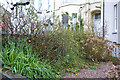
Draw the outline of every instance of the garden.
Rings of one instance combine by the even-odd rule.
[[[96,70],[96,65],[100,63],[101,62],[105,62],[120,63],[120,61],[118,58],[114,57],[111,56],[114,48],[119,46],[115,45],[108,45],[113,42],[108,40],[104,40],[102,37],[96,36],[95,37],[95,33],[92,33],[88,31],[84,31],[82,20],[80,17],[79,20],[80,27],[77,22],[76,27],[76,31],[73,31],[72,26],[71,29],[64,29],[61,22],[59,22],[59,16],[56,17],[54,23],[51,23],[53,30],[48,30],[47,26],[49,25],[44,22],[38,20],[38,17],[36,13],[34,13],[34,8],[32,7],[33,8],[29,7],[31,8],[26,9],[28,17],[23,16],[22,19],[18,19],[19,23],[14,25],[15,27],[16,25],[15,30],[11,29],[12,24],[9,22],[9,18],[8,14],[3,14],[2,19],[1,25],[3,30],[6,34],[2,34],[2,50],[0,53],[1,62],[2,66],[2,71],[6,72],[11,71],[12,73],[16,73],[21,75],[24,76],[29,79],[46,78],[50,78],[54,79],[59,78],[63,78],[66,74],[67,73],[72,73],[77,76],[77,72],[78,72],[82,69],[89,68],[92,70]]]

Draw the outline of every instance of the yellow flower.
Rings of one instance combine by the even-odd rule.
[[[77,77],[77,74],[76,75]]]
[[[38,38],[37,34],[36,37]]]
[[[28,28],[25,30],[28,31]]]
[[[16,34],[14,33],[13,33],[14,35]]]
[[[69,69],[71,69],[70,67]]]
[[[10,32],[9,34],[11,34]]]

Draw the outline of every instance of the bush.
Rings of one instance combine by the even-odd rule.
[[[85,33],[84,38],[83,42],[82,40],[81,43],[83,47],[83,50],[85,54],[86,58],[90,59],[92,61],[103,61],[105,58],[107,54],[108,56],[108,53],[111,53],[113,52],[110,52],[109,47],[109,43],[111,42],[107,40],[103,40],[103,38],[102,37],[94,36],[94,32],[93,34],[87,33]]]
[[[35,35],[23,36],[20,38],[19,39],[20,35],[18,37],[14,35],[12,39],[14,40],[10,41],[11,39],[9,36],[7,40],[7,46],[5,43],[5,48],[1,54],[4,61],[3,64],[9,67],[14,71],[16,71],[16,72],[26,76],[33,77],[34,75],[38,76],[36,75],[40,75],[40,77],[51,77],[49,76],[55,77],[55,73],[56,73],[59,71],[64,71],[70,67],[74,67],[72,68],[79,67],[86,67],[86,66],[91,64],[91,61],[95,61],[96,62],[100,61],[104,61],[109,52],[111,51],[108,45],[109,41],[107,40],[103,40],[102,37],[93,36],[95,35],[93,34],[87,33],[83,34],[83,32],[79,31],[79,30],[75,32],[69,30],[65,30],[63,31],[59,29],[60,30],[46,32],[41,35]],[[20,68],[18,72],[18,70],[17,66],[14,66],[18,64],[18,63],[23,66],[24,66],[25,64],[24,72],[21,71],[24,69]],[[43,68],[39,66],[43,65],[47,65],[45,64],[50,64]],[[21,57],[18,60],[17,56],[20,56],[16,54],[19,53]],[[29,61],[29,59],[34,60],[36,61]],[[50,74],[50,76],[45,75],[46,74]],[[38,71],[41,74],[37,74]],[[48,61],[46,62],[44,64],[44,61]],[[28,73],[28,68],[30,72]],[[19,63],[19,62],[23,62],[24,63]],[[30,74],[30,73],[32,73],[35,75]],[[43,71],[44,73],[40,72]],[[12,66],[9,65],[13,64],[12,65]],[[48,71],[45,70],[49,69],[48,70]],[[54,71],[52,70],[53,68],[54,70]],[[54,75],[53,76],[51,75],[54,74]],[[11,55],[13,56],[8,56]],[[29,66],[26,66],[27,65],[29,65]],[[14,61],[14,65],[13,63]],[[51,67],[51,71],[50,69]],[[25,71],[26,69],[26,73]],[[9,52],[11,53],[8,53]],[[9,59],[11,60],[8,60]],[[42,64],[39,64],[40,63]],[[35,65],[36,64],[38,65]],[[40,70],[42,71],[39,71]],[[26,74],[28,75],[25,75]]]
[[[22,40],[19,40],[17,44],[13,41],[12,41],[9,39],[7,44],[5,46],[0,54],[1,59],[2,57],[2,62],[3,68],[6,67],[11,68],[9,69],[13,71],[12,72],[18,73],[22,75],[27,77],[28,78],[54,78],[56,77],[55,73],[52,68],[48,63],[47,65],[47,60],[43,60],[42,58],[38,58],[37,53],[35,53],[35,51],[33,55],[33,50],[32,45],[27,43],[26,39]]]

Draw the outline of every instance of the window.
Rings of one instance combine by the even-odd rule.
[[[72,20],[74,25],[76,25],[77,19],[77,13],[72,13]]]
[[[20,17],[24,16],[23,15],[23,6],[21,4],[20,9]]]
[[[116,33],[117,31],[117,5],[115,5],[114,8],[114,29]]]
[[[77,13],[72,13],[72,18],[77,18]]]
[[[65,4],[70,4],[70,3],[74,4],[78,3],[78,0],[63,0],[62,3]]]
[[[76,27],[77,19],[77,13],[72,13],[72,19],[73,25],[72,23],[73,27],[73,31],[76,31]]]
[[[68,0],[63,0],[63,4],[65,4],[69,2]]]
[[[64,24],[68,24],[68,18],[69,16],[67,12],[65,13],[67,14],[63,14],[62,17],[62,23]]]
[[[34,5],[34,0],[31,0],[31,5],[35,6]]]
[[[48,1],[48,11],[50,8],[49,0]]]
[[[38,0],[38,11],[41,12],[41,4],[42,6],[41,0]]]
[[[68,19],[69,15],[66,11],[66,13],[62,14],[62,21],[63,27],[64,29],[68,29]]]
[[[46,14],[47,13],[51,12],[50,11],[50,7],[49,0],[47,0],[48,2],[48,6]]]
[[[96,13],[95,15],[95,19],[101,19],[101,13]]]
[[[78,0],[73,0],[73,3],[78,3]]]

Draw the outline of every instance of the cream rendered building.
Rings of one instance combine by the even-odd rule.
[[[35,6],[36,10],[41,11],[41,14],[39,14],[41,20],[48,19],[50,18],[53,23],[54,21],[53,11],[54,13],[55,11],[55,16],[58,16],[59,14],[59,18],[62,23],[63,18],[62,15],[62,14],[66,12],[68,12],[69,16],[73,19],[71,20],[66,21],[69,25],[72,21],[73,24],[77,24],[75,23],[80,21],[78,21],[78,16],[79,16],[81,12],[81,17],[83,18],[83,22],[85,30],[90,30],[92,33],[92,31],[97,32],[101,32],[100,27],[101,29],[101,0],[34,0],[34,8]],[[72,14],[74,13],[77,14],[77,18],[74,18]],[[47,12],[48,10],[48,14]]]
[[[73,18],[71,22],[69,19],[68,23],[73,22],[74,25],[77,21],[78,23],[78,17],[81,13],[81,17],[83,18],[83,22],[85,30],[90,30],[92,33],[92,31],[95,32],[99,32],[103,31],[101,29],[101,0],[55,0],[55,13],[56,15],[60,15],[60,19],[62,20],[62,18],[61,14],[67,12],[69,13],[69,17],[70,16]],[[77,13],[77,17],[75,20],[72,16],[73,12],[74,13]]]
[[[82,18],[83,18],[84,29],[87,30],[91,31],[92,32],[99,32],[103,31],[99,29],[103,29],[101,27],[101,0],[18,0],[18,2],[23,2],[30,1],[30,5],[31,3],[39,13],[38,14],[40,20],[44,20],[51,19],[52,22],[54,22],[54,18],[53,14],[55,11],[55,16],[59,15],[60,16],[59,18],[62,23],[63,19],[62,14],[66,12],[68,12],[69,16],[73,19],[71,21],[70,19],[67,21],[69,25],[72,21],[73,26],[75,27],[76,22],[80,22],[78,21],[78,17],[80,16],[80,13]],[[77,17],[73,17],[73,14],[76,14]],[[17,2],[12,3],[14,4]]]

